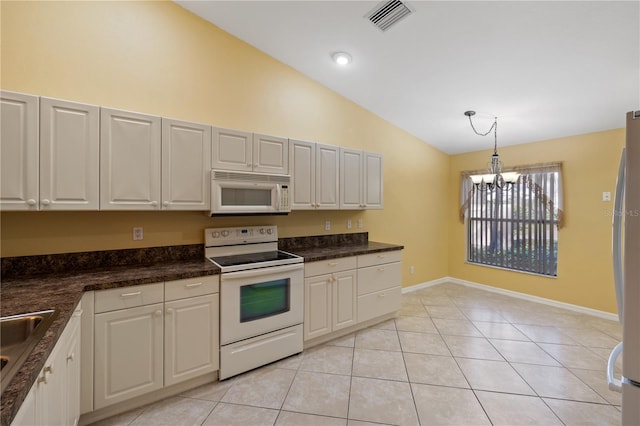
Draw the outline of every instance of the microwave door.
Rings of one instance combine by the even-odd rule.
[[[233,182],[216,182],[213,187],[212,208],[212,214],[232,214],[273,213],[277,212],[277,196],[276,185],[272,184]]]

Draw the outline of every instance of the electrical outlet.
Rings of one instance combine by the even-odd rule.
[[[143,228],[141,227],[134,227],[133,230],[132,234],[133,240],[143,240]]]
[[[602,195],[602,201],[611,201],[611,193],[609,192],[603,192]]]
[[[326,222],[325,220],[325,231],[329,231],[331,228],[331,223],[328,219]]]
[[[410,266],[410,274],[414,274],[414,266],[412,266],[414,265]]]
[[[352,227],[352,221],[353,220],[349,219],[347,221],[347,229],[351,229]]]
[[[363,219],[358,219],[357,223],[357,227],[359,228],[363,228]]]

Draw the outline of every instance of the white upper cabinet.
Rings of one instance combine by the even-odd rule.
[[[212,146],[211,165],[213,169],[236,171],[281,174],[289,174],[289,164],[288,139],[260,134],[254,134],[237,130],[218,128],[213,127],[212,132],[213,137]]]
[[[344,148],[340,148],[340,209],[383,209],[383,157],[379,154]]]
[[[272,136],[261,134],[253,134],[253,171],[261,173],[289,174],[289,140],[286,138]]]
[[[251,133],[236,130],[219,128],[214,127],[212,130],[212,168],[216,169],[242,171],[252,171],[253,157],[253,142]]]
[[[40,210],[99,210],[99,170],[100,122],[99,107],[43,97],[40,102]]]
[[[38,210],[39,139],[39,100],[37,96],[1,91],[0,96],[0,206],[1,210]]]
[[[383,158],[381,154],[365,152],[364,157],[363,181],[364,187],[363,192],[365,208],[370,209],[383,209]]]
[[[105,210],[159,210],[161,195],[161,121],[160,117],[105,108],[101,108],[101,169],[100,190],[101,196],[100,209]]]
[[[289,154],[293,193],[292,210],[327,209],[338,209],[338,196],[339,148],[335,146],[319,144],[313,142],[290,140]]]
[[[197,124],[162,118],[162,210],[210,210],[210,196],[211,144],[211,126]]]
[[[358,150],[354,150],[346,148],[340,148],[340,209],[360,209],[364,208],[363,201],[363,187],[362,183],[363,165],[363,152]]]

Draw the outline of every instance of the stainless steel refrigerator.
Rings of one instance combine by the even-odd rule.
[[[619,169],[613,215],[613,251],[614,277],[619,316],[623,329],[623,341],[614,348],[609,358],[607,372],[607,377],[610,389],[622,392],[622,425],[640,425],[640,111],[627,112],[626,145],[623,151]],[[622,352],[622,376],[619,380],[614,375],[615,362]]]

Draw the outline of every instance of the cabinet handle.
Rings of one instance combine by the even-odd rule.
[[[46,206],[50,204],[52,202],[48,199],[43,199],[41,202],[41,204]]]
[[[172,315],[174,311],[174,309],[172,308],[167,308],[166,312],[167,312],[168,315]]]
[[[160,310],[156,310],[154,313],[155,316],[158,317],[162,316],[162,311]]]
[[[382,293],[377,296],[381,298],[386,297],[386,293]]]
[[[185,287],[188,288],[192,288],[201,286],[203,284],[200,282],[196,283],[194,283],[186,284]]]
[[[328,265],[329,266],[333,267],[338,265],[338,262],[329,262]]]
[[[54,365],[49,365],[44,368],[43,371],[46,375],[47,371],[48,373],[52,374],[54,373],[53,366]]]
[[[42,383],[47,384],[47,379],[46,372],[43,371],[42,375],[38,377],[37,382],[38,383]]]
[[[33,206],[36,205],[36,200],[34,199],[30,199],[26,201],[29,206]]]
[[[382,259],[386,257],[386,255],[382,254],[376,256],[381,259]]]
[[[158,205],[158,202],[157,201],[153,201],[150,203],[152,207],[153,205],[154,207]]]
[[[141,294],[141,291],[137,291],[139,292],[127,293],[121,294],[121,297],[125,298],[126,297],[130,297],[137,296]]]
[[[385,271],[385,268],[381,267],[382,268],[378,268],[378,271],[383,272]]]
[[[170,203],[168,201],[164,201],[163,204],[165,207],[169,206]]]
[[[67,361],[71,361],[73,362],[75,358],[75,354],[73,352],[67,356]]]

